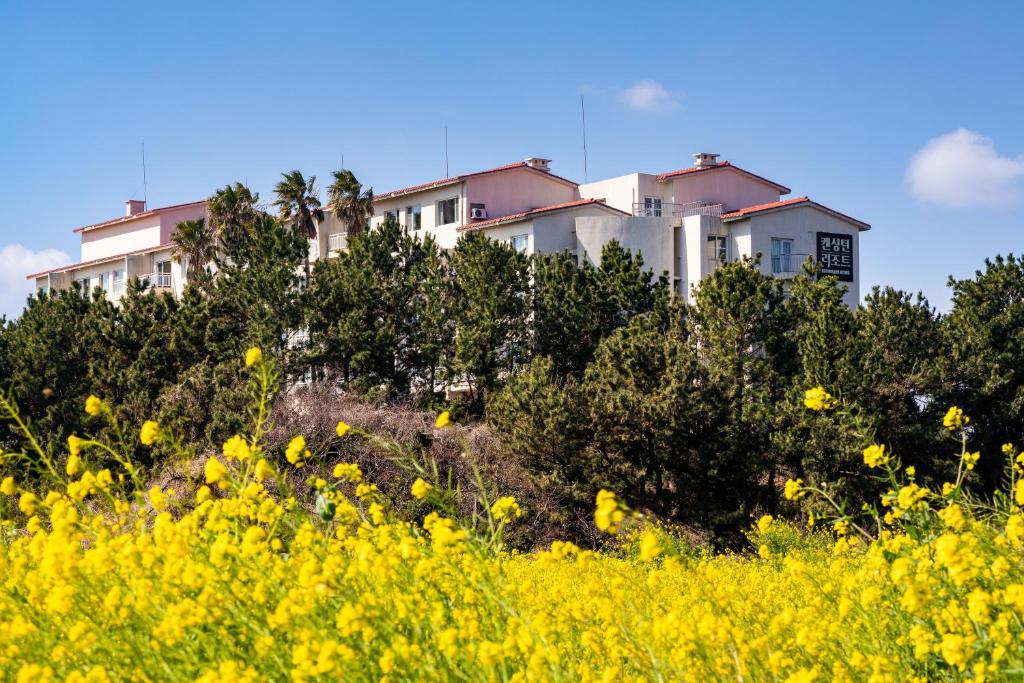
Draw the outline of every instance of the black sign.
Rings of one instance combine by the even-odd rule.
[[[836,276],[838,280],[846,282],[853,282],[853,239],[851,235],[823,232],[816,232],[817,250],[817,259],[821,266],[821,273],[825,275]]]

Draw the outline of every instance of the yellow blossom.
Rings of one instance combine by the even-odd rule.
[[[306,448],[306,443],[303,435],[296,435],[289,443],[285,451],[285,455],[288,462],[298,468],[302,466],[304,459],[308,458],[310,453]]]
[[[347,423],[343,421],[339,421],[336,426],[336,433],[338,437],[343,438],[350,431],[351,427]]]
[[[435,428],[444,428],[450,425],[450,415],[449,411],[445,410],[439,414],[435,421]]]
[[[168,505],[168,498],[165,492],[158,486],[154,486],[147,492],[153,509],[159,512],[167,509]]]
[[[251,367],[261,362],[262,360],[262,352],[260,348],[255,346],[250,348],[246,351],[245,358],[245,363],[246,367]]]
[[[16,493],[16,488],[14,480],[12,476],[6,476],[0,484],[0,493],[8,496],[12,496]]]
[[[210,456],[207,460],[204,469],[205,480],[207,484],[213,484],[222,481],[227,473],[226,467],[215,457]]]
[[[35,512],[38,502],[37,496],[31,492],[23,492],[19,499],[18,505],[21,512],[28,516],[32,516]]]
[[[867,466],[873,468],[885,465],[888,461],[888,457],[885,452],[885,446],[881,444],[874,444],[865,448],[863,452],[864,461]]]
[[[70,435],[67,440],[69,449],[70,456],[78,456],[81,451],[81,445],[83,440],[78,437],[74,435]]]
[[[159,424],[155,421],[151,420],[147,420],[143,425],[140,432],[140,440],[143,445],[150,446],[155,443],[159,435]]]
[[[411,486],[411,493],[414,498],[422,500],[426,496],[433,487],[433,486],[418,476]]]
[[[496,500],[490,508],[490,512],[493,518],[500,522],[509,522],[524,515],[521,509],[515,498],[511,496],[505,496]]]
[[[943,424],[945,428],[951,431],[954,431],[963,427],[969,422],[969,418],[963,414],[963,410],[955,406],[949,408],[943,419]]]
[[[92,416],[98,416],[101,412],[102,406],[102,402],[100,398],[94,395],[90,395],[86,400],[85,405],[85,412]]]
[[[603,489],[597,494],[596,501],[596,508],[594,514],[594,518],[595,524],[599,530],[609,533],[617,533],[619,526],[625,517],[625,513],[613,492]]]
[[[639,560],[646,562],[651,561],[661,554],[662,550],[659,537],[654,531],[648,529],[643,532],[640,537],[639,554]]]
[[[821,411],[835,407],[836,403],[835,399],[822,386],[818,386],[805,391],[804,399],[804,403],[807,408],[814,411]]]
[[[788,500],[797,500],[807,493],[803,486],[803,479],[788,479],[784,487],[784,497]]]

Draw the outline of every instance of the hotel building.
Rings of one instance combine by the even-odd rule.
[[[604,245],[613,239],[638,254],[656,274],[667,272],[678,295],[688,300],[694,286],[724,263],[760,254],[762,273],[790,281],[808,258],[822,263],[824,273],[834,275],[848,288],[843,300],[851,307],[859,302],[859,235],[870,225],[805,197],[785,198],[791,189],[708,153],[697,153],[691,167],[657,174],[635,173],[581,185],[551,172],[549,160],[533,157],[501,167],[460,175],[374,195],[371,229],[391,217],[413,235],[431,234],[442,248],[452,249],[462,234],[477,230],[529,254],[568,251],[579,261],[597,262]],[[29,276],[40,290],[66,287],[76,280],[90,287],[101,287],[113,301],[119,299],[127,278],[140,277],[159,290],[180,294],[183,284],[181,267],[171,259],[170,237],[179,221],[206,216],[206,201],[148,210],[138,201],[128,201],[125,216],[75,230],[82,235],[82,262]],[[328,211],[310,245],[312,259],[327,259],[346,247],[346,230]]]

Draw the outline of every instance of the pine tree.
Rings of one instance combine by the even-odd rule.
[[[453,251],[451,259],[454,297],[452,315],[455,325],[453,365],[459,379],[467,383],[473,409],[480,414],[487,395],[498,387],[503,379],[529,359],[528,317],[531,309],[530,260],[506,244],[491,239],[479,232],[469,232],[461,238]]]

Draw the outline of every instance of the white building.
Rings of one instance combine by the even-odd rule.
[[[123,294],[130,278],[138,278],[147,282],[156,290],[180,295],[184,285],[181,266],[171,258],[171,236],[180,222],[205,217],[207,212],[207,204],[205,200],[148,210],[142,200],[127,200],[124,216],[75,229],[81,236],[81,262],[26,276],[35,280],[37,292],[70,288],[72,282],[78,281],[89,291],[100,287],[111,301],[118,301]]]
[[[844,301],[854,307],[859,300],[859,234],[870,225],[803,197],[782,199],[791,189],[727,162],[718,162],[716,154],[698,153],[692,167],[659,174],[635,173],[581,185],[550,172],[550,160],[532,157],[521,162],[386,192],[375,196],[371,229],[391,217],[413,235],[431,234],[442,248],[451,249],[465,231],[482,231],[492,238],[507,241],[526,253],[571,251],[579,260],[598,261],[603,246],[613,239],[643,257],[646,265],[658,275],[667,271],[679,296],[689,300],[693,287],[723,263],[760,255],[762,272],[790,281],[807,258],[822,262],[826,273],[836,275],[848,288]],[[206,215],[206,201],[146,211],[141,202],[129,201],[126,216],[76,230],[82,234],[82,262],[34,275],[38,289],[67,287],[74,279],[102,288],[116,301],[128,277],[145,277],[154,287],[180,294],[183,285],[180,266],[170,260],[170,236],[179,221]],[[345,227],[328,211],[311,245],[312,259],[328,258],[346,245]]]
[[[613,238],[644,257],[645,264],[657,273],[668,272],[679,295],[688,300],[694,286],[723,263],[761,255],[760,270],[765,273],[790,281],[808,258],[823,262],[825,274],[835,275],[849,288],[843,300],[851,307],[859,303],[859,232],[870,229],[870,225],[803,197],[782,200],[791,189],[726,162],[718,162],[715,154],[697,153],[692,167],[655,175],[637,173],[579,186],[581,196],[600,200],[631,215],[576,220],[577,251],[581,259],[597,260],[602,246]]]

